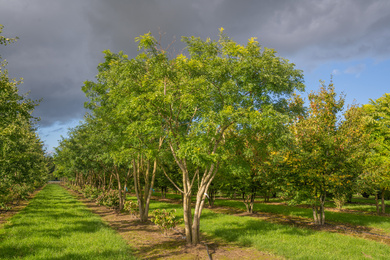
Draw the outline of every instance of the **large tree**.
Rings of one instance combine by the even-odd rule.
[[[158,42],[149,34],[138,38],[140,48],[145,51],[137,58],[148,64],[144,77],[147,81],[139,82],[143,94],[137,96],[138,100],[161,125],[160,132],[182,173],[182,189],[177,186],[183,195],[183,205],[186,237],[188,243],[197,244],[200,240],[199,228],[200,218],[207,192],[222,162],[227,159],[226,150],[236,142],[235,136],[245,132],[261,129],[270,119],[269,115],[276,113],[286,107],[286,97],[296,90],[303,90],[302,73],[286,60],[277,56],[274,50],[261,47],[255,39],[250,39],[246,46],[239,45],[225,35],[222,28],[218,41],[193,37],[183,37],[188,56],[181,54],[170,60],[167,52],[158,47]],[[191,211],[191,199],[194,189],[197,180],[194,214]],[[227,130],[237,134],[226,135]],[[154,80],[148,80],[151,73]]]
[[[141,52],[136,58],[130,59],[122,53],[116,54],[106,51],[106,61],[99,65],[98,83],[86,82],[84,89],[90,99],[88,105],[100,119],[107,122],[113,133],[120,138],[122,146],[118,146],[118,155],[132,161],[135,186],[140,182],[145,185],[143,198],[148,202],[158,164],[161,169],[183,195],[184,220],[187,243],[198,244],[200,240],[199,228],[200,218],[207,192],[221,164],[229,158],[227,151],[240,143],[236,136],[247,136],[266,130],[270,134],[275,127],[273,119],[280,118],[288,111],[287,98],[296,90],[303,90],[302,72],[295,69],[293,64],[277,56],[274,50],[261,47],[254,38],[250,39],[246,46],[239,45],[225,35],[222,28],[218,40],[204,40],[194,37],[183,37],[183,41],[187,46],[183,53],[172,58],[170,54],[160,46],[158,42],[150,33],[136,38]],[[181,172],[181,184],[175,183],[164,166],[165,158],[173,158]],[[191,210],[191,197],[196,192],[194,214]],[[170,152],[172,156],[166,156],[166,151]]]

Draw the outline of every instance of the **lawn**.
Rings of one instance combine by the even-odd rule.
[[[377,242],[360,238],[335,233],[325,232],[321,232],[279,224],[272,223],[253,217],[244,217],[215,213],[208,209],[204,209],[202,214],[201,223],[201,231],[210,238],[223,240],[245,246],[251,246],[261,251],[268,252],[274,255],[283,256],[289,259],[365,259],[369,258],[378,259],[387,259],[390,254],[390,247],[384,244]],[[162,208],[169,209],[174,207],[177,211],[177,216],[182,217],[183,212],[180,205],[153,201],[151,204],[151,210]]]
[[[390,234],[390,224],[389,217],[383,216],[368,215],[363,213],[354,213],[338,212],[326,211],[326,221],[330,222],[329,221],[337,223],[348,223],[353,225],[357,225],[366,227],[371,228],[381,229],[383,233]],[[266,212],[288,216],[311,218],[313,217],[312,209],[292,206],[283,205],[275,205],[263,203],[255,203],[254,207],[254,211],[262,212]],[[230,207],[245,210],[245,206],[242,202],[231,200],[219,199],[215,201],[215,205],[218,206]]]
[[[123,239],[113,230],[101,221],[99,217],[91,213],[82,203],[78,201],[63,188],[55,184],[48,184],[29,204],[26,208],[10,219],[0,230],[0,259],[10,259],[14,258],[33,259],[135,259],[132,255],[131,249]]]
[[[337,223],[345,223],[362,226],[370,228],[380,229],[384,235],[385,234],[390,235],[390,222],[388,216],[380,216],[365,214],[366,213],[373,213],[375,210],[375,205],[371,204],[376,202],[372,199],[354,198],[354,202],[359,202],[359,204],[348,204],[343,208],[356,210],[361,212],[352,213],[342,212],[335,212],[326,210],[326,221]],[[295,217],[302,217],[312,219],[313,217],[312,208],[307,208],[294,206],[290,206],[282,204],[273,204],[263,203],[259,200],[256,200],[254,207],[254,211],[263,212]],[[238,200],[224,199],[215,199],[215,206],[229,207],[239,209],[245,211],[246,209],[244,203]],[[179,200],[181,195],[174,194],[167,194],[167,198]],[[331,206],[334,204],[329,202],[328,201],[327,206]],[[155,194],[159,197],[159,192]]]

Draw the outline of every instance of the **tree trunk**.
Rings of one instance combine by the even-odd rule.
[[[212,189],[210,189],[208,195],[209,195],[208,200],[209,206],[211,209],[214,205],[216,194],[216,190]]]
[[[318,216],[317,212],[318,210],[316,205],[314,203],[312,206],[313,214],[314,224],[317,225],[318,225],[319,221],[318,220]]]
[[[324,194],[322,198],[321,199],[321,203],[320,207],[321,211],[321,225],[324,225],[325,223],[325,212],[324,208],[326,207],[324,207],[326,195]]]
[[[381,200],[382,214],[385,214],[385,201],[384,196],[385,198],[385,190],[383,189],[381,193]]]
[[[161,187],[161,198],[165,199],[166,197],[167,187],[163,186],[165,187]]]
[[[379,201],[378,196],[378,192],[376,192],[375,195],[376,207],[376,211],[378,215],[380,214],[379,203],[378,199]]]
[[[119,205],[119,210],[120,212],[123,208],[124,203],[122,193],[122,185],[119,172],[117,166],[114,165],[115,175],[117,179],[118,185],[118,189]]]
[[[135,190],[138,202],[140,218],[140,222],[145,222],[148,220],[149,206],[155,179],[155,176],[157,168],[157,160],[154,160],[152,172],[150,174],[150,163],[147,159],[146,161],[141,154],[138,158],[137,162],[133,158],[133,173]],[[141,176],[143,176],[144,180],[144,187],[142,187]]]
[[[242,195],[243,201],[246,207],[248,213],[253,213],[254,202],[255,198],[255,191],[251,191],[249,195],[245,195],[245,193],[242,193]]]
[[[267,191],[265,191],[264,194],[264,202],[269,202],[270,198],[269,192]]]
[[[191,193],[187,193],[183,194],[183,216],[185,227],[185,231],[187,244],[191,244],[192,242],[192,228],[191,230],[192,225],[192,221],[191,204]]]
[[[173,156],[177,164],[181,170],[183,175],[183,188],[182,190],[166,175],[174,185],[183,195],[183,209],[184,221],[186,236],[187,245],[188,244],[196,245],[200,243],[200,218],[201,214],[204,204],[205,197],[210,185],[216,174],[219,166],[219,162],[215,163],[211,163],[210,167],[206,169],[200,181],[200,185],[198,182],[198,190],[196,198],[194,213],[194,217],[192,220],[191,207],[191,201],[192,189],[197,176],[199,180],[199,167],[196,171],[191,181],[191,179],[188,172],[187,161],[184,159],[179,158],[176,154],[176,150],[177,146],[171,142],[168,142]],[[215,142],[213,150],[211,154],[215,153],[218,147],[219,142],[222,140],[222,133],[229,126],[225,126],[221,132],[221,137]]]
[[[324,207],[326,196],[325,194],[321,195],[320,194],[319,202],[319,206],[316,201],[312,206],[314,222],[315,225],[324,225],[325,223],[325,214]]]

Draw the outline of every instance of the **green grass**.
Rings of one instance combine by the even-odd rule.
[[[29,204],[26,208],[10,219],[0,230],[0,259],[63,259],[136,259],[131,254],[131,249],[121,237],[113,230],[101,221],[102,220],[85,207],[82,203],[78,201],[63,188],[55,184],[48,184]]]
[[[201,231],[211,237],[235,243],[244,246],[252,246],[262,251],[285,257],[289,259],[367,259],[365,255],[371,256],[374,259],[387,259],[390,254],[390,247],[377,242],[335,233],[323,232],[317,232],[312,230],[293,227],[286,225],[276,224],[264,221],[260,219],[251,217],[241,217],[224,214],[215,213],[204,208],[202,215],[201,222]],[[162,208],[168,209],[175,208],[179,217],[182,217],[183,213],[180,205],[151,201],[151,210]]]
[[[352,202],[367,203],[366,205],[356,204],[348,204],[343,208],[362,211],[362,213],[354,213],[338,212],[326,211],[326,222],[347,223],[354,225],[364,226],[364,227],[380,229],[384,233],[390,235],[390,221],[389,217],[363,214],[368,212],[370,213],[375,212],[375,205],[371,204],[376,202],[374,199],[354,198]],[[312,219],[313,217],[312,209],[293,206],[281,205],[277,205],[261,203],[258,199],[254,206],[254,211],[261,212],[265,212],[295,217],[302,217]],[[246,210],[245,206],[242,201],[226,199],[216,199],[215,206],[230,207],[243,210]],[[167,194],[167,198],[176,199],[181,199],[180,195],[172,194]],[[326,202],[328,207],[335,204],[331,202]],[[390,203],[387,200],[386,203]],[[390,210],[389,206],[388,210]]]
[[[388,217],[384,216],[378,216],[355,213],[351,213],[337,212],[326,211],[326,221],[336,222],[341,223],[346,223],[363,226],[370,228],[374,228],[381,229],[385,233],[390,234],[390,222]],[[303,208],[284,205],[273,205],[262,203],[256,203],[254,206],[254,211],[261,212],[266,212],[288,216],[309,218],[313,218],[312,209],[308,208]],[[242,202],[238,201],[220,199],[215,201],[215,206],[222,206],[236,208],[240,209],[245,210],[245,206]]]

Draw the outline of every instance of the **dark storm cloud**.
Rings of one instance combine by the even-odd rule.
[[[321,1],[302,0],[290,1],[251,1],[247,0],[239,1],[210,0],[188,1],[155,1],[101,1],[88,11],[88,16],[93,34],[99,35],[119,50],[129,50],[129,55],[135,55],[134,37],[150,31],[157,35],[158,28],[166,34],[166,38],[177,36],[179,41],[182,35],[188,36],[192,35],[215,38],[220,27],[224,27],[227,34],[243,44],[252,36],[258,37],[261,44],[267,47],[274,48],[284,56],[302,55],[306,58],[317,59],[319,63],[325,60],[352,58],[358,56],[370,55],[376,57],[390,56],[388,40],[390,36],[388,27],[390,16],[390,2],[386,0],[382,1],[358,1],[354,0],[344,1],[333,0]]]
[[[390,57],[390,28],[390,1],[327,0],[323,1],[299,0],[294,1],[206,0],[155,0],[145,1],[114,0],[85,0],[81,1],[71,0],[37,0],[33,1],[13,0],[0,0],[0,23],[5,26],[3,35],[10,37],[19,35],[20,39],[16,44],[0,47],[2,56],[10,62],[8,68],[11,76],[24,78],[23,90],[31,90],[30,97],[34,99],[44,98],[41,104],[35,111],[35,115],[41,117],[40,125],[45,127],[57,122],[64,123],[73,119],[82,117],[85,98],[80,88],[85,80],[93,80],[97,72],[95,67],[103,60],[102,50],[109,49],[115,52],[122,50],[133,58],[137,53],[134,38],[150,31],[156,36],[159,31],[164,32],[163,45],[170,43],[175,35],[177,40],[176,51],[180,52],[183,45],[179,44],[181,36],[195,36],[216,38],[219,28],[224,26],[226,34],[241,43],[245,43],[249,37],[257,37],[263,46],[274,48],[284,57],[301,62],[302,66],[315,66],[325,61],[361,58],[361,57],[386,58]]]

